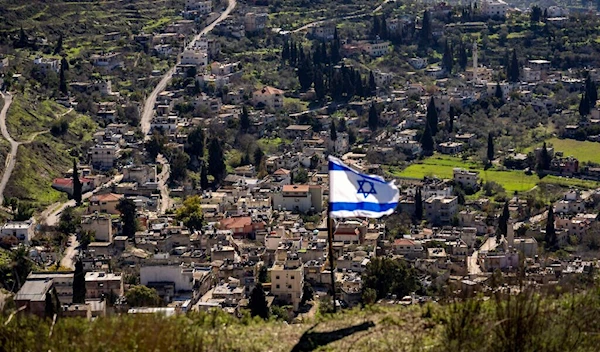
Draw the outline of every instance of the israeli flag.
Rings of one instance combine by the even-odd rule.
[[[382,216],[392,214],[397,206],[399,199],[399,191],[394,182],[387,182],[379,176],[362,174],[352,169],[335,157],[329,156],[329,206],[330,216],[340,218],[355,217],[378,218]]]

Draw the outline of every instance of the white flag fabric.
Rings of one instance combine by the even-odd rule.
[[[329,156],[329,206],[330,216],[338,218],[356,217],[377,218],[386,215],[392,214],[397,206],[399,199],[399,191],[394,182],[386,182],[381,176],[362,174],[352,169],[335,157]]]

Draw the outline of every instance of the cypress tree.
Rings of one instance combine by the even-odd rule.
[[[370,96],[375,96],[377,93],[377,88],[373,72],[371,71],[370,70],[369,77],[369,90]]]
[[[420,33],[420,44],[423,46],[427,46],[429,43],[432,33],[431,27],[431,23],[429,11],[425,10],[423,15],[423,19],[422,26]]]
[[[201,166],[200,183],[202,190],[204,190],[208,189],[209,185],[207,168],[206,164],[203,162]]]
[[[462,71],[466,70],[466,69],[468,62],[468,58],[466,48],[464,44],[462,42],[459,47],[459,64],[461,68]]]
[[[373,21],[372,34],[374,38],[380,34],[380,24],[379,17],[375,15],[373,17]]]
[[[453,131],[454,120],[456,112],[455,108],[454,106],[450,106],[449,113],[449,117],[447,129],[448,133],[452,133]]]
[[[493,136],[491,132],[488,134],[487,153],[488,163],[492,164],[490,163],[493,161],[494,157],[494,145]]]
[[[426,122],[429,126],[430,127],[432,136],[436,136],[438,129],[438,123],[439,123],[437,110],[435,106],[435,102],[433,96],[432,96],[428,105],[427,109],[426,118]]]
[[[226,172],[226,167],[224,159],[224,153],[221,142],[218,138],[213,138],[209,144],[208,167],[208,173],[213,176],[216,184],[220,184],[224,177]]]
[[[449,74],[451,74],[453,65],[453,62],[452,51],[448,42],[446,39],[445,44],[444,51],[442,59],[442,68]]]
[[[73,158],[73,169],[72,173],[73,185],[73,198],[76,202],[77,206],[81,205],[82,201],[82,184],[80,180],[78,171],[77,166],[77,160]]]
[[[250,311],[252,316],[258,316],[264,319],[268,319],[270,315],[265,293],[263,287],[261,283],[257,283],[255,287],[252,291],[250,297],[248,307],[249,305]]]
[[[547,250],[557,250],[558,245],[554,222],[555,222],[554,214],[552,204],[548,208],[547,222],[546,225],[545,244]]]
[[[585,84],[585,91],[587,94],[588,99],[590,106],[591,107],[595,107],[598,97],[597,88],[595,82],[591,81],[591,77],[588,72],[588,75]]]
[[[371,131],[375,131],[377,129],[379,122],[379,116],[376,108],[374,103],[372,103],[370,108],[369,110],[368,125],[371,130]]]
[[[504,95],[501,87],[499,83],[498,81],[495,90],[495,96],[499,101],[503,101],[504,97]]]
[[[421,220],[423,216],[423,205],[422,200],[421,189],[419,186],[416,190],[415,195],[415,212],[414,216],[416,220]]]
[[[503,211],[499,218],[499,222],[498,226],[499,234],[506,236],[507,234],[508,225],[508,221],[510,218],[510,214],[508,205],[508,201],[506,201],[503,208]]]
[[[517,51],[513,50],[511,62],[509,71],[510,73],[509,77],[509,81],[513,83],[518,83],[520,78],[520,70],[516,52]]]
[[[249,130],[250,126],[250,121],[248,112],[247,107],[246,105],[243,105],[242,109],[242,113],[240,117],[240,130],[244,133],[245,133]]]
[[[583,117],[587,116],[590,112],[591,111],[590,100],[589,100],[587,92],[584,92],[580,101],[579,108],[579,112],[582,117]]]
[[[426,123],[425,130],[423,135],[421,139],[421,146],[424,154],[429,155],[433,154],[434,148],[434,142],[433,137],[430,126],[428,123]]]
[[[75,264],[74,278],[73,283],[73,303],[85,303],[86,292],[85,281],[85,274],[83,268],[83,264],[81,260],[82,259],[78,259]]]
[[[332,141],[336,141],[337,139],[337,131],[335,121],[335,119],[333,119],[331,120],[330,129],[330,138]]]

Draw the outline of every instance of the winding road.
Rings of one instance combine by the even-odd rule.
[[[291,31],[293,33],[301,32],[310,28],[330,21],[337,20],[345,20],[367,16],[375,13],[381,10],[385,4],[391,2],[395,2],[395,0],[384,0],[381,4],[371,11],[364,13],[356,13],[349,15],[338,17],[334,17],[326,19],[315,21],[307,24],[303,26]]]
[[[162,78],[152,92],[147,98],[144,106],[140,122],[140,126],[141,130],[144,135],[146,140],[149,139],[150,123],[153,116],[155,102],[159,94],[165,89],[172,77],[175,71],[176,65],[180,63],[179,58],[177,64],[170,69]],[[228,5],[227,7],[216,20],[206,27],[191,41],[186,48],[189,49],[193,48],[196,41],[202,36],[213,30],[215,26],[227,18],[236,6],[237,2],[236,0],[228,0]]]
[[[4,105],[0,113],[0,130],[3,137],[4,138],[9,141],[11,149],[9,154],[7,155],[5,163],[4,171],[2,174],[2,179],[0,179],[0,204],[4,203],[3,202],[3,194],[6,186],[14,168],[16,161],[18,147],[20,143],[16,142],[10,135],[7,128],[6,123],[6,118],[8,110],[12,102],[12,95],[9,93],[4,93],[0,92],[4,100]]]

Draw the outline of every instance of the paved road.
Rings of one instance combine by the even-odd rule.
[[[56,203],[51,205],[43,211],[40,217],[40,222],[42,222],[49,226],[54,226],[58,223],[61,214],[64,209],[68,207],[74,207],[76,204],[75,200],[70,200],[64,203]],[[105,186],[101,186],[91,191],[84,193],[82,196],[82,201],[89,198]],[[106,186],[110,186],[121,181],[123,175],[117,175],[112,179],[105,184]]]
[[[172,203],[169,193],[169,188],[167,184],[168,180],[170,176],[170,166],[167,160],[163,155],[158,155],[157,160],[162,166],[162,170],[159,176],[158,175],[160,193],[160,197],[158,209],[159,214],[164,214],[170,207]]]
[[[154,111],[154,106],[157,96],[165,89],[172,77],[176,67],[174,65],[163,77],[146,100],[143,110],[140,122],[140,127],[146,139],[149,138],[148,134],[150,130],[150,124]],[[228,17],[235,7],[238,1],[234,0],[228,0],[228,7],[221,14],[218,18],[205,28],[188,44],[187,48],[192,48],[197,40],[202,36],[210,32],[215,26]]]
[[[496,240],[496,236],[490,236],[482,245],[478,250],[474,251],[472,255],[468,259],[468,270],[470,275],[476,275],[482,273],[482,271],[478,263],[478,258],[479,252],[487,252],[495,249],[498,245]]]
[[[5,139],[9,141],[11,149],[9,154],[7,155],[4,167],[4,171],[2,174],[2,179],[0,179],[0,204],[4,203],[3,202],[3,193],[14,168],[18,149],[19,143],[14,140],[10,135],[7,128],[6,124],[6,120],[7,112],[12,102],[12,95],[9,93],[4,93],[0,92],[4,100],[4,105],[0,113],[0,130],[2,135]]]
[[[384,0],[381,4],[371,11],[366,13],[354,14],[341,17],[334,17],[326,19],[315,21],[307,24],[290,32],[295,33],[300,32],[315,26],[320,25],[324,23],[336,20],[345,20],[367,16],[375,13],[381,10],[383,6],[387,3],[391,2],[395,2],[395,0]]]
[[[60,266],[74,270],[75,266],[74,267],[75,262],[74,260],[76,255],[78,254],[78,250],[79,244],[75,235],[71,235],[69,239],[69,246],[65,248],[64,255],[60,262]]]

